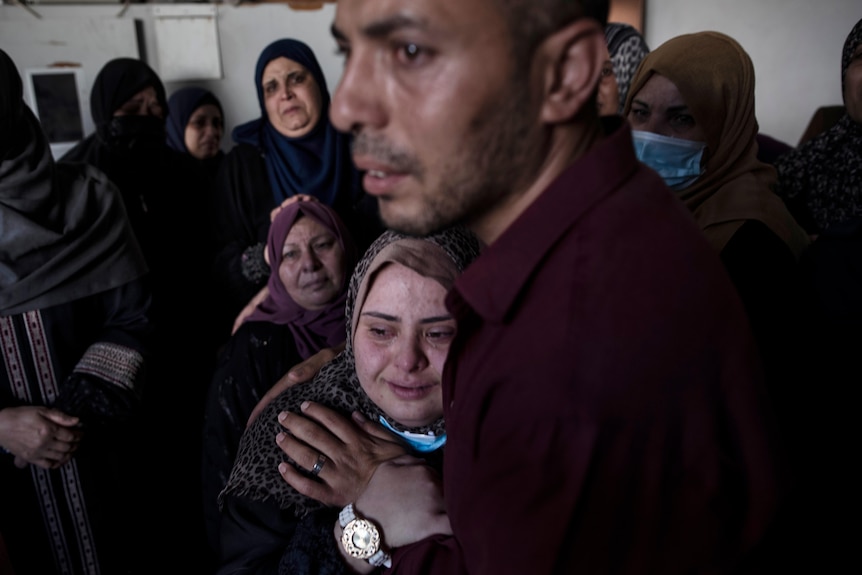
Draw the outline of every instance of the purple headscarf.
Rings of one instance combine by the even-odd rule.
[[[357,248],[345,225],[334,210],[322,203],[314,201],[303,201],[291,204],[281,209],[270,226],[267,243],[271,272],[267,285],[269,294],[246,319],[246,321],[264,321],[287,325],[293,334],[298,352],[302,358],[306,359],[321,349],[338,345],[344,341],[346,330],[345,304],[349,278],[357,261]],[[344,266],[343,283],[337,297],[320,310],[308,310],[293,300],[279,277],[278,270],[283,260],[283,245],[291,228],[301,216],[313,218],[333,234],[344,252]]]

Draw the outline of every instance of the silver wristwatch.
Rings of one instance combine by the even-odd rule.
[[[339,515],[339,522],[343,530],[341,541],[343,548],[351,557],[363,559],[375,567],[391,567],[391,557],[382,547],[382,543],[379,531],[376,525],[368,519],[356,515],[353,505],[352,502],[342,509]]]

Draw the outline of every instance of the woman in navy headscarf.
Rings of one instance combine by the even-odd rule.
[[[376,201],[362,192],[360,176],[351,161],[349,135],[338,132],[328,119],[330,97],[322,71],[312,50],[302,42],[291,39],[281,39],[269,44],[259,56],[255,71],[255,81],[261,117],[234,128],[232,135],[235,146],[226,156],[217,178],[215,189],[216,213],[214,218],[217,253],[214,268],[215,287],[220,293],[220,309],[224,311],[223,336],[227,338],[237,314],[265,284],[270,271],[263,255],[272,212],[286,200],[301,195],[310,196],[333,208],[347,225],[362,251],[383,229],[378,217]]]
[[[197,160],[206,176],[213,180],[225,154],[221,149],[221,143],[224,132],[224,115],[222,106],[215,94],[203,88],[193,86],[176,90],[168,100],[168,113],[166,126],[167,144],[170,148],[187,155]]]

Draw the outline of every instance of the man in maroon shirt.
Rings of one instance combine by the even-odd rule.
[[[763,543],[774,522],[784,488],[758,357],[741,304],[720,263],[687,212],[657,176],[635,159],[629,128],[618,119],[599,120],[594,99],[601,71],[607,7],[585,0],[339,0],[332,31],[347,60],[330,112],[336,126],[355,135],[354,158],[387,226],[419,235],[459,222],[467,224],[488,244],[485,252],[462,276],[446,301],[460,326],[444,372],[443,393],[448,436],[442,490],[429,470],[407,458],[383,463],[333,531],[343,555],[355,571],[366,572],[390,559],[396,573],[726,573],[758,570],[764,563]],[[293,419],[284,426],[313,447],[317,440]],[[319,406],[310,405],[305,414],[324,422],[332,420]],[[342,547],[343,525],[351,535]]]

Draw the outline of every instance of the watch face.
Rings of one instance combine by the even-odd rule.
[[[366,530],[358,529],[353,532],[352,540],[353,544],[358,548],[363,549],[367,548],[371,545],[372,541],[372,534]]]
[[[379,532],[374,525],[367,521],[362,519],[354,519],[345,526],[342,536],[342,545],[349,555],[356,558],[367,559],[373,555],[378,551],[380,544]]]

